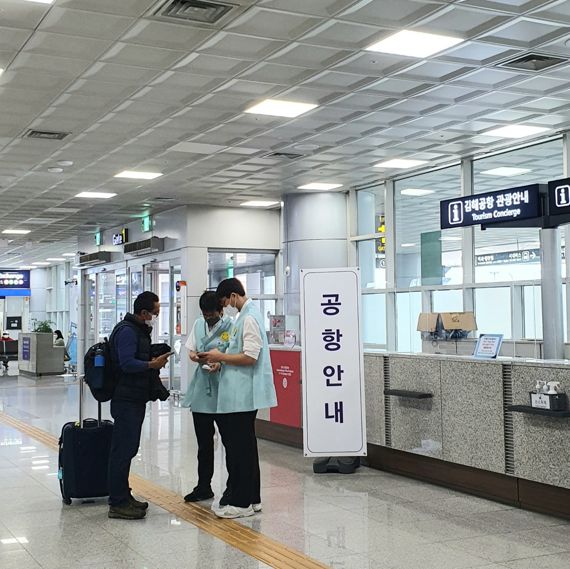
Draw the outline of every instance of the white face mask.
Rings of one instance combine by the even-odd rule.
[[[153,314],[151,319],[149,320],[145,320],[145,324],[150,327],[154,327],[158,320],[158,315],[155,315]]]
[[[224,307],[224,315],[229,317],[233,319],[234,318],[236,318],[239,313],[239,311],[235,305],[234,307],[231,303],[231,299],[232,297],[230,295],[229,303],[228,305]]]

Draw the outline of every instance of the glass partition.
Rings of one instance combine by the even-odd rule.
[[[99,340],[109,337],[116,323],[116,286],[115,273],[111,271],[98,273],[98,334]]]
[[[511,289],[506,287],[499,287],[495,288],[485,288],[475,289],[475,312],[477,327],[477,334],[503,334],[505,339],[512,339],[512,333]]]
[[[422,310],[421,296],[421,292],[396,293],[397,339],[397,351],[402,352],[422,352],[421,334],[417,330],[418,317]]]
[[[127,277],[125,271],[121,271],[116,273],[116,321],[119,322],[124,318],[125,314],[129,311],[128,302],[128,296]]]
[[[386,294],[362,294],[362,301],[363,329],[363,341],[365,345],[371,345],[375,347],[385,347],[387,343],[386,334]]]

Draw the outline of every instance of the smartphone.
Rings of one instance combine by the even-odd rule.
[[[211,371],[212,368],[207,364],[203,364],[205,365],[202,365],[202,369],[206,370],[207,371]]]

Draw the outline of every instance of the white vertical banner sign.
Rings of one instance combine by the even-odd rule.
[[[366,456],[366,428],[363,359],[360,319],[360,272],[358,268],[342,268],[338,269],[315,269],[301,270],[301,312],[303,384],[303,428],[305,456],[319,457],[336,456]]]

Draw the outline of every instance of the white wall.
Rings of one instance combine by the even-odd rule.
[[[35,269],[31,271],[31,294],[29,307],[30,329],[32,326],[32,319],[45,320],[47,317],[46,311],[47,295],[48,277],[46,269]]]

